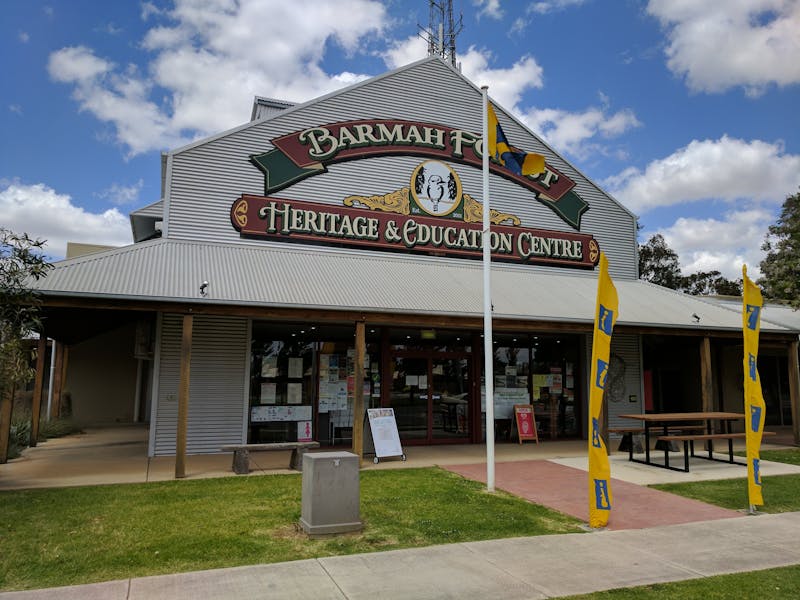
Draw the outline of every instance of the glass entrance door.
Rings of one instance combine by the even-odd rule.
[[[468,441],[470,432],[469,389],[469,360],[467,355],[452,357],[437,356],[434,352],[425,356],[393,356],[392,361],[393,373],[390,400],[390,405],[394,410],[400,438],[404,441],[426,443],[449,441]]]
[[[393,361],[393,375],[390,400],[390,405],[394,410],[398,430],[401,440],[416,440],[427,441],[429,437],[430,422],[429,417],[429,401],[428,386],[429,360],[425,358],[395,357]]]
[[[455,440],[468,441],[470,429],[469,392],[469,360],[465,358],[441,358],[433,357],[431,361],[432,388],[431,395],[432,408],[434,415],[432,432],[432,438],[438,440]]]

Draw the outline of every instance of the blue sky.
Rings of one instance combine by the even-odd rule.
[[[761,244],[785,198],[800,186],[800,0],[546,0],[540,1],[454,0],[455,11],[464,15],[457,50],[464,74],[478,85],[489,84],[491,96],[640,217],[643,241],[658,231],[678,253],[685,273],[715,269],[738,279],[743,261],[756,276]],[[255,95],[301,102],[426,56],[418,25],[427,25],[429,12],[426,0],[153,0],[148,2],[92,0],[4,0],[0,5],[0,226],[48,239],[48,254],[61,258],[67,241],[120,245],[131,242],[128,212],[160,199],[160,153],[247,122]]]

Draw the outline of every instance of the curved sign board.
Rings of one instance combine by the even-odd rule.
[[[308,177],[326,172],[326,165],[347,161],[384,155],[403,154],[457,162],[482,168],[483,138],[471,132],[435,124],[396,120],[354,120],[309,128],[273,139],[274,149],[263,153],[251,155],[251,161],[265,173],[265,195],[270,195]],[[588,204],[574,191],[575,183],[551,165],[547,165],[544,171],[536,176],[517,175],[493,162],[490,166],[491,171],[508,179],[533,192],[535,198],[553,211],[574,229],[580,230],[581,215],[588,209]]]

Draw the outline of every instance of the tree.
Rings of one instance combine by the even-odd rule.
[[[679,289],[681,282],[680,266],[677,254],[669,247],[661,234],[654,234],[645,245],[639,245],[639,278],[672,289]]]
[[[34,375],[30,365],[31,351],[26,348],[25,339],[35,330],[40,328],[38,295],[29,286],[30,279],[37,280],[45,276],[51,267],[42,254],[44,241],[31,239],[27,234],[19,235],[0,227],[0,464],[7,460],[8,438],[15,389],[28,381]]]
[[[709,272],[700,272],[681,277],[680,289],[685,292],[691,295],[711,295],[742,296],[742,280],[730,280],[726,278],[718,271],[714,270]]]
[[[762,288],[764,295],[769,299],[786,301],[795,309],[800,308],[800,192],[786,198],[777,222],[769,227],[767,235],[761,249],[767,251],[767,255],[760,264],[762,276],[757,282]]]

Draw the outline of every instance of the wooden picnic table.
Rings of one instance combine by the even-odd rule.
[[[733,459],[733,438],[745,437],[743,433],[731,433],[730,428],[731,421],[744,420],[745,415],[741,413],[718,411],[699,411],[701,412],[647,413],[618,415],[622,418],[641,421],[644,426],[645,445],[645,461],[633,457],[633,444],[629,450],[629,461],[660,467],[689,472],[689,455],[694,456],[694,441],[704,441],[708,443],[708,457],[702,456],[710,460],[721,460],[713,458],[713,440],[718,439],[728,440],[728,460],[723,462],[738,464]],[[664,465],[651,461],[650,442],[651,430],[655,428],[661,430],[657,440],[666,442],[664,452]],[[670,441],[684,441],[684,469],[670,466],[669,461]],[[685,424],[687,429],[700,430],[704,432],[696,434],[674,433],[677,424]],[[715,423],[719,423],[722,430],[719,434],[714,432]],[[691,443],[691,455],[689,448]]]

